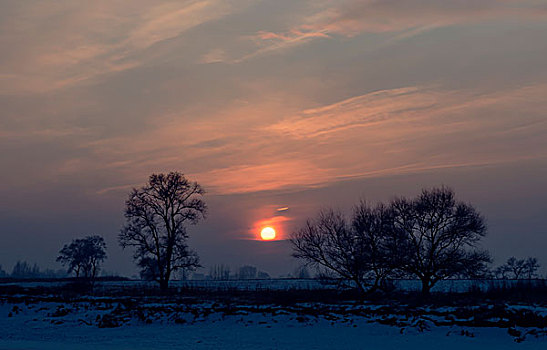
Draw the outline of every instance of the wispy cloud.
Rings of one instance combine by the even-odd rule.
[[[435,86],[415,86],[373,92],[325,105],[304,109],[296,113],[282,110],[282,105],[266,106],[255,100],[253,110],[238,108],[227,111],[214,122],[189,125],[177,120],[145,135],[133,136],[134,141],[125,138],[106,140],[100,144],[88,144],[103,160],[108,159],[112,169],[122,171],[135,181],[135,175],[144,176],[148,170],[178,168],[183,164],[188,173],[208,187],[211,192],[219,194],[253,192],[324,186],[337,181],[356,178],[388,176],[444,169],[500,164],[519,160],[547,157],[547,146],[542,136],[547,130],[547,122],[542,114],[547,85],[535,85],[489,93],[472,90],[450,90]],[[253,113],[257,121],[240,124],[249,113]],[[277,122],[275,115],[288,115]],[[116,163],[123,159],[131,159],[129,163]]]
[[[389,122],[393,122],[395,118],[403,120],[409,113],[416,114],[434,107],[440,102],[439,93],[432,89],[416,87],[407,87],[396,89],[379,91],[351,98],[325,106],[302,111],[299,115],[284,120],[269,127],[269,130],[299,138],[310,138],[336,132],[342,132],[347,129],[359,126],[369,126]]]
[[[213,49],[208,52],[201,57],[198,63],[204,63],[206,64],[223,62],[226,61],[226,52],[222,49]]]
[[[307,162],[302,159],[298,160],[282,159],[274,159],[264,164],[256,164],[256,160],[250,160],[251,165],[222,168],[195,174],[196,178],[200,178],[205,183],[210,184],[217,193],[238,193],[288,189],[296,184],[307,186],[321,185],[331,179],[333,174],[329,174],[329,170],[321,168],[311,162]]]
[[[275,51],[288,49],[311,41],[314,39],[323,38],[329,38],[329,35],[324,31],[312,31],[304,29],[292,29],[288,32],[284,33],[277,33],[265,31],[260,31],[255,35],[249,37],[259,48],[256,50],[239,58],[229,61],[232,63],[239,63],[260,55]]]
[[[74,85],[102,75],[131,69],[141,65],[146,56],[145,51],[155,45],[177,37],[189,30],[204,23],[218,19],[230,13],[233,9],[232,2],[223,0],[188,0],[175,2],[126,1],[117,2],[97,1],[76,4],[68,1],[58,2],[20,2],[5,10],[12,15],[4,20],[0,27],[0,45],[10,48],[0,55],[0,76],[5,77],[0,85],[0,94],[44,92]]]
[[[547,90],[541,78],[516,88],[517,82],[494,88],[495,81],[477,87],[480,78],[461,80],[459,74],[473,75],[465,67],[452,71],[452,62],[420,57],[420,68],[411,76],[400,78],[400,66],[415,57],[415,47],[403,52],[403,56],[368,57],[368,62],[355,53],[351,39],[339,44],[352,53],[339,52],[341,61],[316,47],[291,62],[242,61],[240,65],[212,64],[289,48],[313,41],[352,37],[364,33],[391,33],[392,38],[408,36],[430,28],[487,20],[545,19],[545,6],[533,2],[497,1],[473,2],[417,1],[318,1],[288,16],[275,15],[271,22],[261,21],[270,13],[255,13],[255,6],[244,17],[227,17],[240,9],[235,1],[197,0],[178,2],[91,2],[78,6],[70,2],[18,2],[0,14],[0,39],[3,47],[0,70],[3,110],[1,141],[12,149],[9,159],[14,169],[22,169],[17,154],[34,155],[39,169],[52,178],[90,176],[102,173],[116,175],[90,192],[109,193],[110,189],[141,181],[151,172],[181,169],[202,182],[215,193],[235,193],[322,186],[342,179],[513,161],[525,157],[542,157],[547,146],[540,134],[546,132],[544,109]],[[520,55],[520,46],[510,46],[505,59],[543,56],[543,51],[534,49],[534,32],[525,48],[532,54]],[[193,51],[191,57],[176,42],[188,40]],[[431,83],[432,71],[447,74],[435,83]],[[54,94],[25,94],[70,87]],[[105,84],[83,84],[103,75]],[[236,47],[216,45],[227,37]],[[132,68],[135,74],[110,74]],[[10,179],[19,184],[20,177],[15,171]],[[490,68],[490,62],[484,62],[477,70]],[[255,19],[240,26],[241,18]],[[474,52],[465,58],[476,63]],[[498,69],[517,67],[510,62]],[[542,66],[536,63],[527,74]],[[442,37],[432,44],[445,43]]]
[[[547,19],[547,6],[532,0],[523,1],[509,0],[501,1],[495,0],[475,1],[407,0],[386,1],[382,0],[342,0],[322,3],[322,6],[314,6],[310,7],[311,14],[305,14],[299,17],[300,23],[294,23],[292,27],[280,32],[272,31],[259,31],[251,38],[258,44],[258,49],[252,53],[244,56],[238,62],[270,52],[291,48],[320,38],[345,37],[352,37],[365,33],[386,33],[395,35],[389,40],[399,40],[411,37],[436,28],[475,23],[481,21],[517,20],[522,19],[543,21]]]
[[[315,144],[315,152],[307,155],[307,159],[317,165],[322,172],[334,176],[328,180],[392,175],[429,170],[494,164],[547,156],[539,133],[547,131],[547,122],[542,116],[541,107],[545,100],[543,96],[547,91],[547,85],[538,85],[485,94],[472,90],[444,90],[438,87],[411,87],[380,91],[354,97],[325,106],[305,110],[266,128],[287,141],[291,139],[303,144]],[[513,118],[516,112],[521,118]]]

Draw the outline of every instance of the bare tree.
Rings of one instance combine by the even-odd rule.
[[[371,291],[381,288],[386,279],[393,277],[395,273],[401,274],[397,269],[401,264],[407,251],[407,242],[404,232],[396,228],[394,223],[395,217],[395,211],[390,207],[380,203],[375,206],[370,205],[362,200],[354,209],[352,222],[352,226],[360,251],[362,255],[361,262],[367,272],[366,277],[372,282]]]
[[[508,279],[510,271],[506,265],[505,264],[500,266],[493,270],[493,275],[495,278],[502,279]]]
[[[40,277],[40,271],[38,266],[35,262],[33,266],[29,263],[25,261],[17,261],[13,268],[11,273],[11,277],[16,278],[35,278]]]
[[[422,284],[422,294],[428,295],[431,289],[438,281],[453,277],[475,277],[477,272],[485,271],[485,264],[491,261],[488,253],[477,248],[478,242],[486,233],[486,226],[482,217],[475,208],[468,204],[456,201],[454,190],[445,187],[425,190],[415,199],[400,198],[392,202],[391,206],[394,211],[396,230],[403,232],[406,237],[406,253],[400,268],[404,271],[413,275],[420,279]]]
[[[80,239],[75,239],[69,244],[64,246],[60,251],[56,261],[60,262],[63,265],[68,267],[68,274],[74,272],[77,278],[80,277],[90,281],[94,280],[98,273],[100,268],[100,264],[106,259],[106,244],[101,236],[96,235],[94,236],[90,236]]]
[[[217,264],[210,267],[209,276],[214,280],[228,280],[230,277],[230,268],[228,265],[222,264]]]
[[[355,209],[352,221],[349,223],[341,213],[331,210],[321,211],[316,219],[307,221],[305,226],[292,234],[290,241],[293,247],[293,256],[304,260],[309,264],[321,269],[326,269],[327,274],[333,273],[342,279],[350,281],[363,294],[377,289],[393,269],[393,265],[388,256],[390,249],[395,248],[391,243],[394,236],[391,231],[392,227],[392,218],[388,208],[382,205],[373,208],[368,206],[365,202],[361,202]]]
[[[364,276],[357,252],[354,237],[345,218],[342,214],[331,209],[327,209],[320,212],[316,219],[308,219],[304,227],[293,233],[290,238],[293,249],[293,257],[302,259],[311,265],[320,268],[324,268],[329,272],[333,272],[341,278],[354,282],[356,287],[362,292],[365,292],[364,281]]]
[[[536,258],[530,257],[526,259],[518,259],[514,257],[510,257],[505,264],[498,267],[495,271],[495,273],[498,278],[521,279],[526,278],[531,279],[537,277],[537,272],[540,266]]]
[[[194,269],[199,266],[199,259],[196,253],[189,249],[187,243],[188,234],[186,228],[186,224],[196,224],[206,216],[206,205],[202,198],[205,191],[197,182],[192,182],[185,178],[183,174],[176,172],[172,172],[168,174],[152,174],[147,184],[139,189],[133,189],[126,203],[125,217],[126,222],[119,235],[119,242],[123,249],[130,246],[135,247],[134,259],[141,268],[141,276],[159,282],[161,290],[167,290],[169,281],[173,272],[182,269]]]
[[[310,274],[307,266],[306,265],[302,265],[302,266],[297,267],[294,271],[293,275],[295,278],[302,279],[308,279],[310,278]]]
[[[253,266],[247,265],[246,265],[239,268],[238,277],[240,279],[255,279],[257,276],[257,268]]]
[[[269,274],[267,272],[263,271],[258,271],[257,274],[257,278],[260,279],[269,279],[271,278]]]
[[[525,276],[529,279],[537,278],[538,276],[537,271],[539,270],[540,266],[536,258],[532,257],[530,257],[526,259],[525,266]]]

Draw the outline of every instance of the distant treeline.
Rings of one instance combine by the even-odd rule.
[[[207,275],[202,273],[192,273],[191,279],[196,280],[235,280],[258,279],[268,279],[272,277],[266,272],[258,270],[257,267],[250,265],[245,265],[240,267],[232,272],[230,266],[223,264],[215,264],[209,268],[209,272]]]
[[[72,276],[67,273],[67,269],[58,269],[56,270],[47,268],[43,269],[39,267],[38,263],[30,263],[26,261],[17,261],[10,273],[6,272],[0,264],[0,278],[28,279],[50,279],[67,278]],[[102,271],[102,277],[109,277],[116,276],[117,274],[108,272],[106,271]]]
[[[32,264],[25,261],[17,261],[12,270],[11,273],[7,273],[0,264],[0,278],[6,278],[8,277],[22,279],[45,278],[63,278],[68,276],[65,269],[60,269],[56,270],[50,269],[41,269],[36,263]]]

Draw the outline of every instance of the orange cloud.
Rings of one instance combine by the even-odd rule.
[[[176,120],[149,133],[132,137],[133,141],[124,138],[107,140],[100,144],[87,145],[100,152],[101,165],[125,174],[131,184],[143,178],[151,171],[168,171],[172,169],[184,169],[190,177],[199,180],[211,193],[222,194],[295,189],[306,187],[324,186],[337,181],[354,178],[389,176],[445,168],[453,168],[497,164],[547,156],[543,135],[547,132],[547,122],[543,115],[547,85],[535,85],[487,94],[471,90],[446,90],[436,86],[418,86],[378,91],[350,98],[327,105],[304,109],[297,113],[284,109],[282,104],[262,105],[257,99],[252,105],[252,109],[237,107],[203,123],[187,124],[184,119]],[[276,121],[275,115],[289,115]],[[216,137],[221,138],[222,142],[211,142]],[[246,119],[252,113],[255,119]],[[90,167],[99,166],[93,162]]]
[[[202,173],[195,174],[195,177],[210,185],[215,192],[222,193],[231,193],[252,192],[274,190],[286,189],[296,185],[310,186],[322,184],[332,178],[333,174],[329,174],[329,170],[321,168],[311,162],[308,162],[302,159],[293,161],[286,159],[274,159],[265,164],[256,164],[244,166],[236,166],[206,171]]]

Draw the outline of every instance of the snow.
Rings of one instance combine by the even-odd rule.
[[[369,303],[343,302],[332,303],[304,302],[288,305],[257,304],[247,301],[231,301],[190,297],[169,298],[161,297],[138,297],[131,293],[140,288],[157,287],[152,283],[137,281],[122,282],[104,282],[96,286],[97,296],[82,296],[72,301],[62,301],[58,296],[46,294],[52,291],[46,288],[41,296],[22,295],[0,296],[0,349],[213,349],[376,349],[441,348],[445,350],[466,348],[468,350],[490,348],[503,349],[547,349],[547,328],[538,328],[537,324],[545,324],[547,308],[544,304],[506,304],[489,305],[485,303],[465,306],[409,306]],[[243,281],[174,281],[172,287],[211,290],[228,295],[225,291],[241,290],[259,293],[264,290],[274,291],[326,289],[331,288],[313,280],[247,280]],[[436,291],[466,291],[472,282],[452,280],[440,282]],[[399,280],[397,287],[407,290],[419,289],[419,281]],[[58,282],[33,282],[17,284],[21,287],[56,287]],[[475,287],[487,289],[489,281],[473,282]],[[520,322],[531,314],[532,323]]]
[[[528,337],[518,344],[505,328],[487,327],[434,326],[434,316],[411,319],[400,315],[371,316],[366,312],[378,310],[377,305],[334,305],[304,303],[287,307],[271,305],[226,305],[206,303],[194,305],[151,303],[140,304],[141,318],[130,316],[122,303],[90,300],[71,303],[48,302],[0,304],[0,349],[175,349],[179,348],[198,349],[361,349],[441,348],[445,350],[466,348],[466,350],[490,348],[503,349],[543,349],[547,347],[546,335]],[[97,320],[116,313],[124,319],[119,327],[99,329]],[[380,319],[387,320],[391,317],[410,326],[391,326],[378,323]],[[314,314],[308,311],[321,308],[322,313]]]

